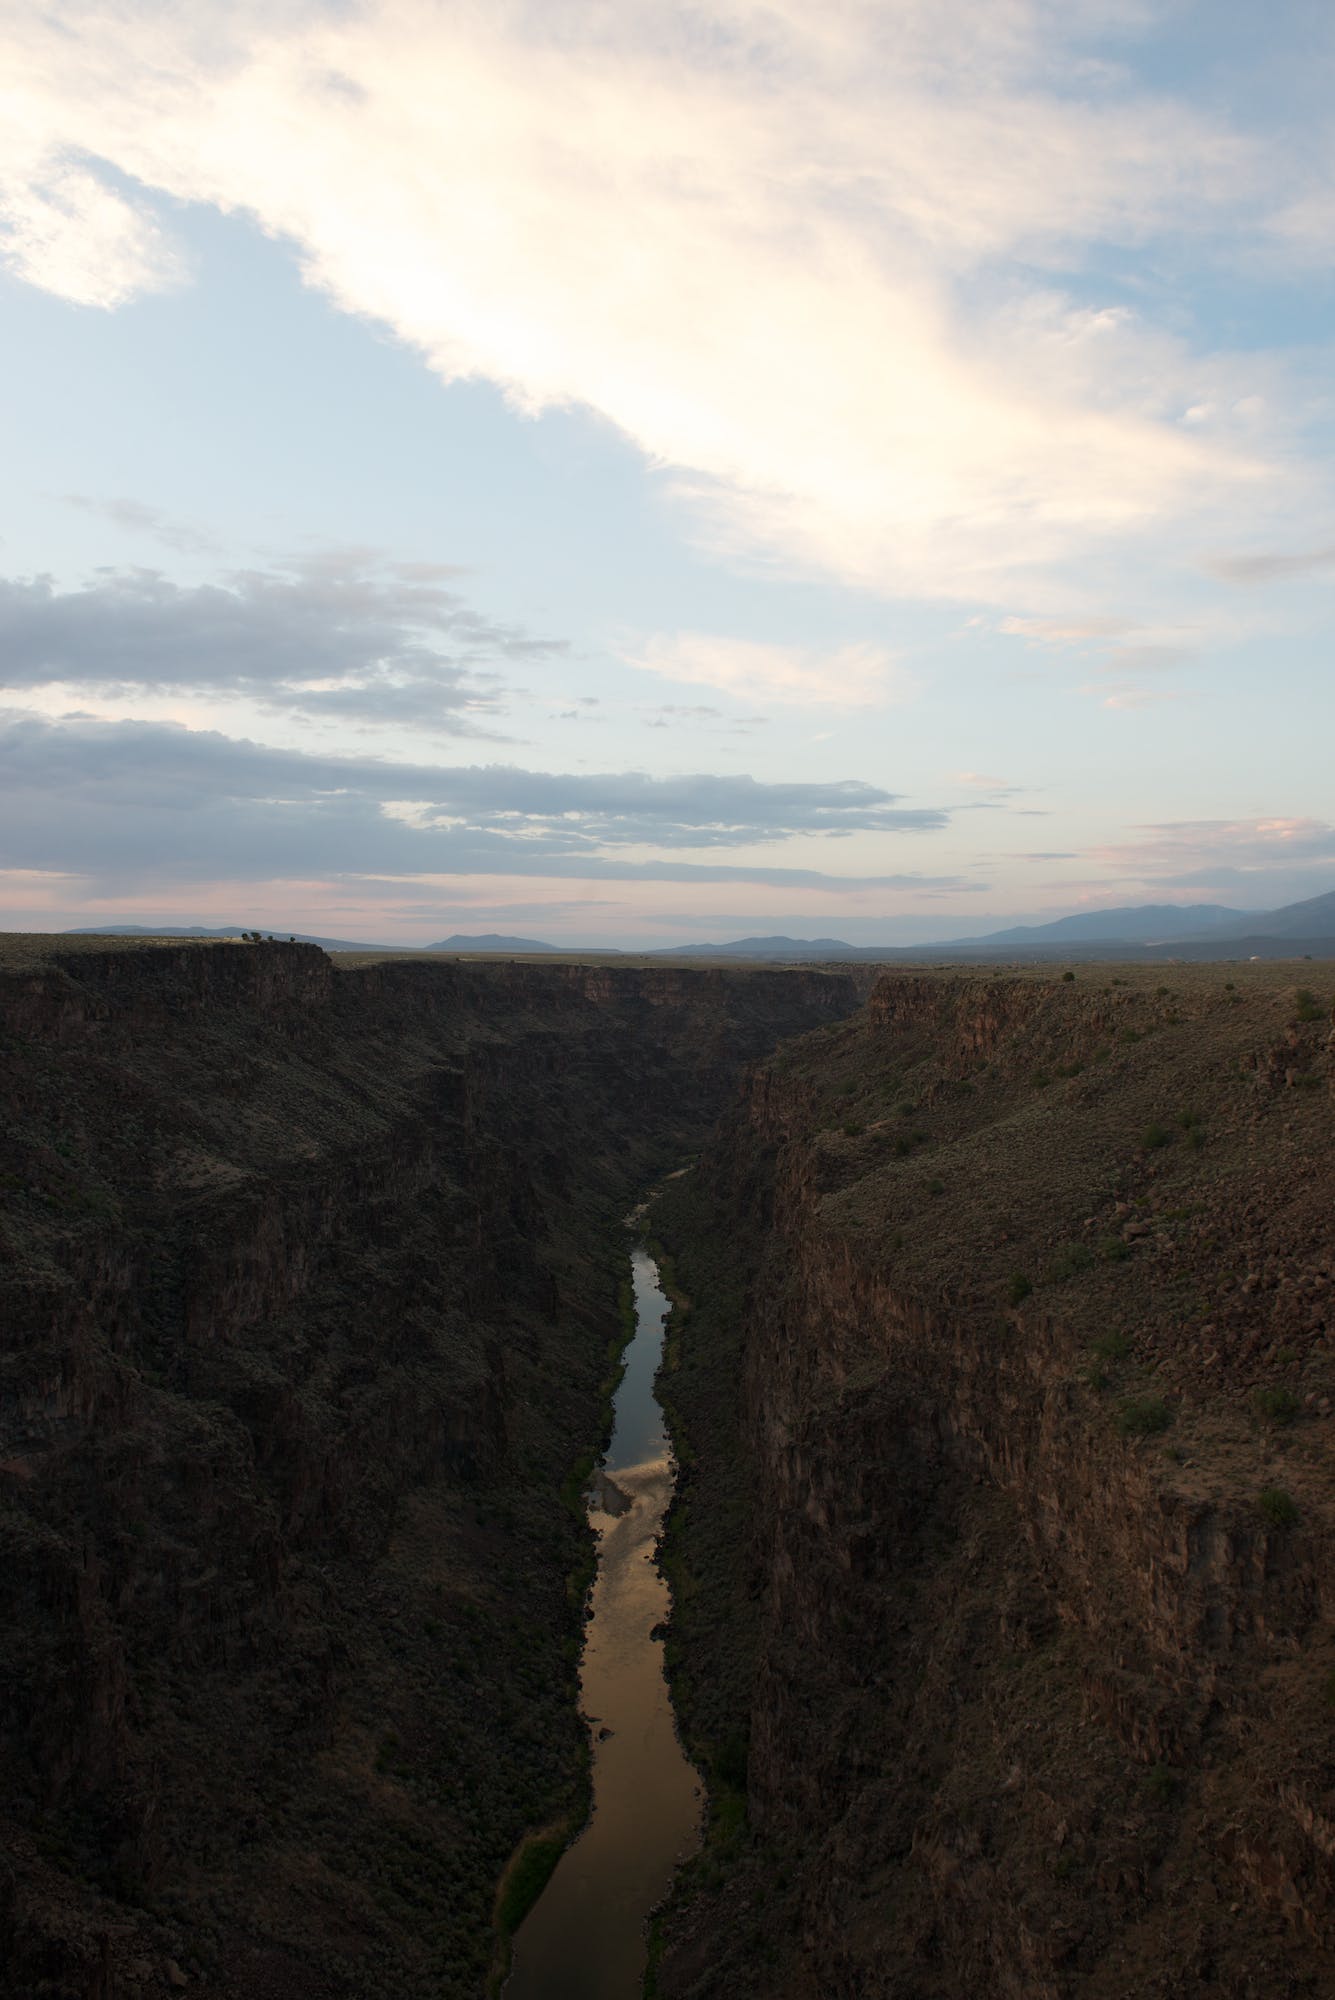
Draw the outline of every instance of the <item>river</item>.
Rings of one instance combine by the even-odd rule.
[[[590,1490],[589,1519],[599,1535],[599,1557],[581,1663],[581,1701],[592,1738],[592,1813],[586,1828],[562,1857],[541,1897],[516,1934],[512,1972],[504,2000],[639,2000],[647,1956],[646,1919],[665,1895],[677,1866],[698,1844],[702,1806],[701,1785],[678,1740],[665,1678],[662,1640],[652,1634],[668,1614],[668,1590],[654,1563],[655,1545],[673,1489],[676,1473],[654,1389],[668,1307],[652,1257],[638,1248],[632,1254],[636,1329],[625,1354],[625,1372],[615,1395],[613,1439]]]

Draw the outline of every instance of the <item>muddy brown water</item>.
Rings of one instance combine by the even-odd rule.
[[[674,1485],[675,1471],[653,1387],[668,1307],[653,1260],[640,1248],[631,1255],[637,1327],[627,1350],[625,1372],[615,1397],[613,1439],[590,1492],[589,1518],[601,1538],[581,1666],[581,1700],[592,1738],[592,1813],[586,1828],[562,1857],[549,1883],[516,1936],[512,1974],[504,1989],[505,2000],[639,2000],[647,1957],[647,1919],[666,1894],[678,1864],[699,1844],[702,1787],[678,1740],[665,1678],[662,1640],[651,1635],[668,1612],[668,1590],[654,1563],[655,1544]]]

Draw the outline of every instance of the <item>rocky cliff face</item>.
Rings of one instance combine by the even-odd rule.
[[[1335,1166],[1330,997],[1286,984],[1294,969],[1175,968],[1155,977],[885,977],[862,1015],[774,1058],[661,1219],[686,1294],[666,1384],[689,1460],[669,1545],[679,1584],[672,1650],[688,1735],[713,1778],[715,1837],[669,1911],[657,1981],[662,1996],[961,1996],[1286,1995],[1327,1991],[1335,1918],[1335,1661],[1330,1410],[1335,1399]]]
[[[213,1999],[478,1993],[490,1958],[493,1887],[520,1833],[567,1811],[581,1756],[573,1702],[584,1528],[560,1493],[573,1461],[598,1438],[618,1271],[612,1226],[654,1172],[697,1143],[749,1062],[784,1036],[851,1011],[857,981],[840,975],[383,961],[340,972],[314,947],[194,944],[120,949],[50,940],[7,952],[0,989],[0,1991],[99,2000],[179,1987]]]

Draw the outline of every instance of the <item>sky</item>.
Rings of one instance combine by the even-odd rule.
[[[1299,0],[777,0],[233,0],[0,4],[0,929],[225,922],[406,945],[478,931],[629,948],[768,933],[912,944],[1129,902],[1268,908],[1335,888],[1335,374],[1335,9]]]

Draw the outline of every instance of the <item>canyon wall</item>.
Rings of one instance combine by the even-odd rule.
[[[887,975],[861,1015],[812,1035],[760,1067],[699,1168],[657,1211],[679,1297],[664,1382],[684,1472],[667,1546],[676,1599],[669,1654],[687,1739],[710,1779],[713,1830],[659,1927],[653,1990],[665,2000],[750,1994],[770,2000],[1087,2000],[1146,1995],[1281,1996],[1328,1993],[1335,1931],[1335,1476],[1335,1146],[1329,967],[1217,967],[1070,976]]]
[[[212,2000],[478,1995],[488,1975],[496,1879],[525,1829],[562,1819],[578,1797],[582,1749],[574,1705],[585,1528],[570,1473],[603,1423],[621,1253],[615,1223],[653,1175],[698,1144],[749,1063],[786,1036],[847,1014],[859,1001],[858,974],[385,960],[342,968],[311,946],[7,939],[0,960],[0,1992],[96,2000],[182,1989]]]

